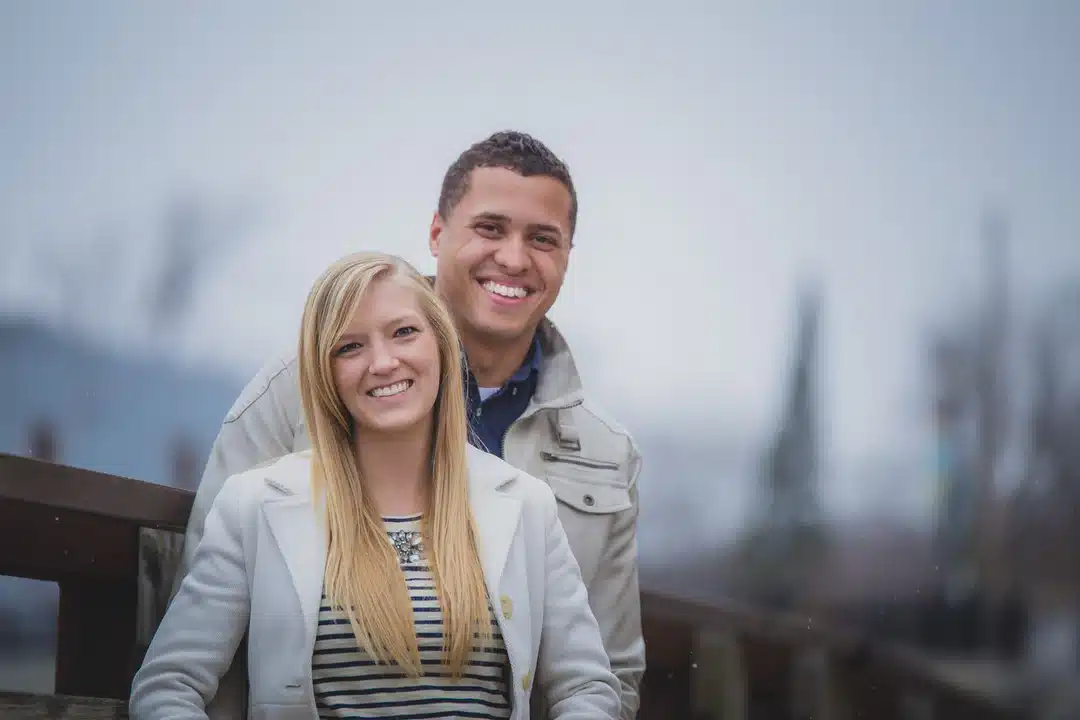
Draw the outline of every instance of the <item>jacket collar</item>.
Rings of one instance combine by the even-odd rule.
[[[538,332],[542,353],[537,389],[534,395],[534,402],[537,407],[568,407],[582,403],[583,396],[581,379],[567,342],[552,321],[544,317],[539,325]]]
[[[311,450],[306,450],[285,457],[266,469],[264,480],[273,493],[264,506],[265,515],[273,537],[287,565],[305,620],[308,644],[313,646],[322,596],[328,539],[316,505],[321,501],[313,497],[311,486]],[[489,596],[494,604],[499,597],[499,588],[510,547],[517,530],[522,501],[506,491],[520,472],[498,458],[469,445],[468,452],[470,503],[479,533],[479,550]]]

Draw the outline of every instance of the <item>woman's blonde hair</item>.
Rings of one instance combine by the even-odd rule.
[[[346,613],[361,648],[381,663],[395,662],[415,677],[422,673],[411,602],[397,555],[388,538],[382,518],[363,489],[353,443],[354,423],[334,384],[332,353],[366,293],[374,283],[394,280],[414,291],[419,306],[438,342],[440,382],[434,409],[431,452],[431,476],[422,526],[423,540],[443,615],[443,660],[459,678],[474,647],[474,637],[491,637],[491,619],[482,567],[479,558],[476,526],[469,506],[467,480],[467,425],[460,344],[452,319],[426,279],[404,260],[387,254],[357,252],[336,262],[316,281],[306,301],[301,324],[298,357],[300,390],[312,446],[312,492],[320,500],[329,538],[324,586],[330,604]]]

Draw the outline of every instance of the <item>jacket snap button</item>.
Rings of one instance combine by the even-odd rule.
[[[583,499],[584,503],[588,506],[592,507],[595,503],[595,500],[593,496],[589,494],[585,494]]]
[[[528,691],[530,686],[531,672],[526,672],[522,678],[522,686],[523,690]]]
[[[500,604],[503,615],[506,620],[510,620],[512,617],[512,606],[513,604],[511,598],[503,594],[500,598]]]

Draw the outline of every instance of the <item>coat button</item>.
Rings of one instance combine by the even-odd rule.
[[[522,677],[522,688],[524,691],[528,691],[530,687],[531,677],[531,672],[526,672]]]
[[[586,494],[583,498],[584,504],[590,507],[594,506],[595,502],[594,497],[590,494]]]
[[[501,609],[504,619],[509,620],[512,618],[513,603],[510,597],[504,594],[500,598],[500,603]]]

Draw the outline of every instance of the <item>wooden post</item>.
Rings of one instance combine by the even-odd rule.
[[[889,675],[882,675],[876,672],[877,666],[867,652],[854,652],[833,659],[829,666],[831,691],[834,697],[842,698],[851,717],[856,718],[866,717],[876,720],[906,720],[902,703],[902,695],[897,685],[897,679]]]
[[[139,545],[136,641],[136,665],[140,664],[171,599],[172,586],[185,536],[176,532],[142,527],[139,532]]]
[[[155,527],[181,531],[190,511],[193,494],[137,481],[0,453],[0,575],[57,582],[60,590],[55,678],[56,695],[95,697],[127,702],[131,678],[141,658],[136,642],[139,622],[140,527]],[[157,589],[146,594],[151,618],[149,625],[157,627],[152,615],[158,610]],[[159,589],[167,595],[172,573],[161,567],[153,574],[165,581]]]
[[[853,720],[842,689],[835,681],[830,654],[824,646],[810,646],[801,651],[796,659],[793,717],[802,720],[806,719],[821,720]]]
[[[717,720],[747,720],[747,679],[743,665],[739,640],[733,632],[702,630],[695,633],[695,644],[692,657],[692,675],[695,717]]]
[[[137,590],[134,581],[125,581],[73,578],[60,581],[60,592],[55,693],[124,700],[129,696],[133,665],[132,650],[135,644],[135,617],[137,602]]]
[[[794,687],[795,659],[798,649],[798,643],[773,637],[743,635],[741,639],[741,656],[747,679],[747,707],[751,717],[776,718],[791,718],[794,711]]]

